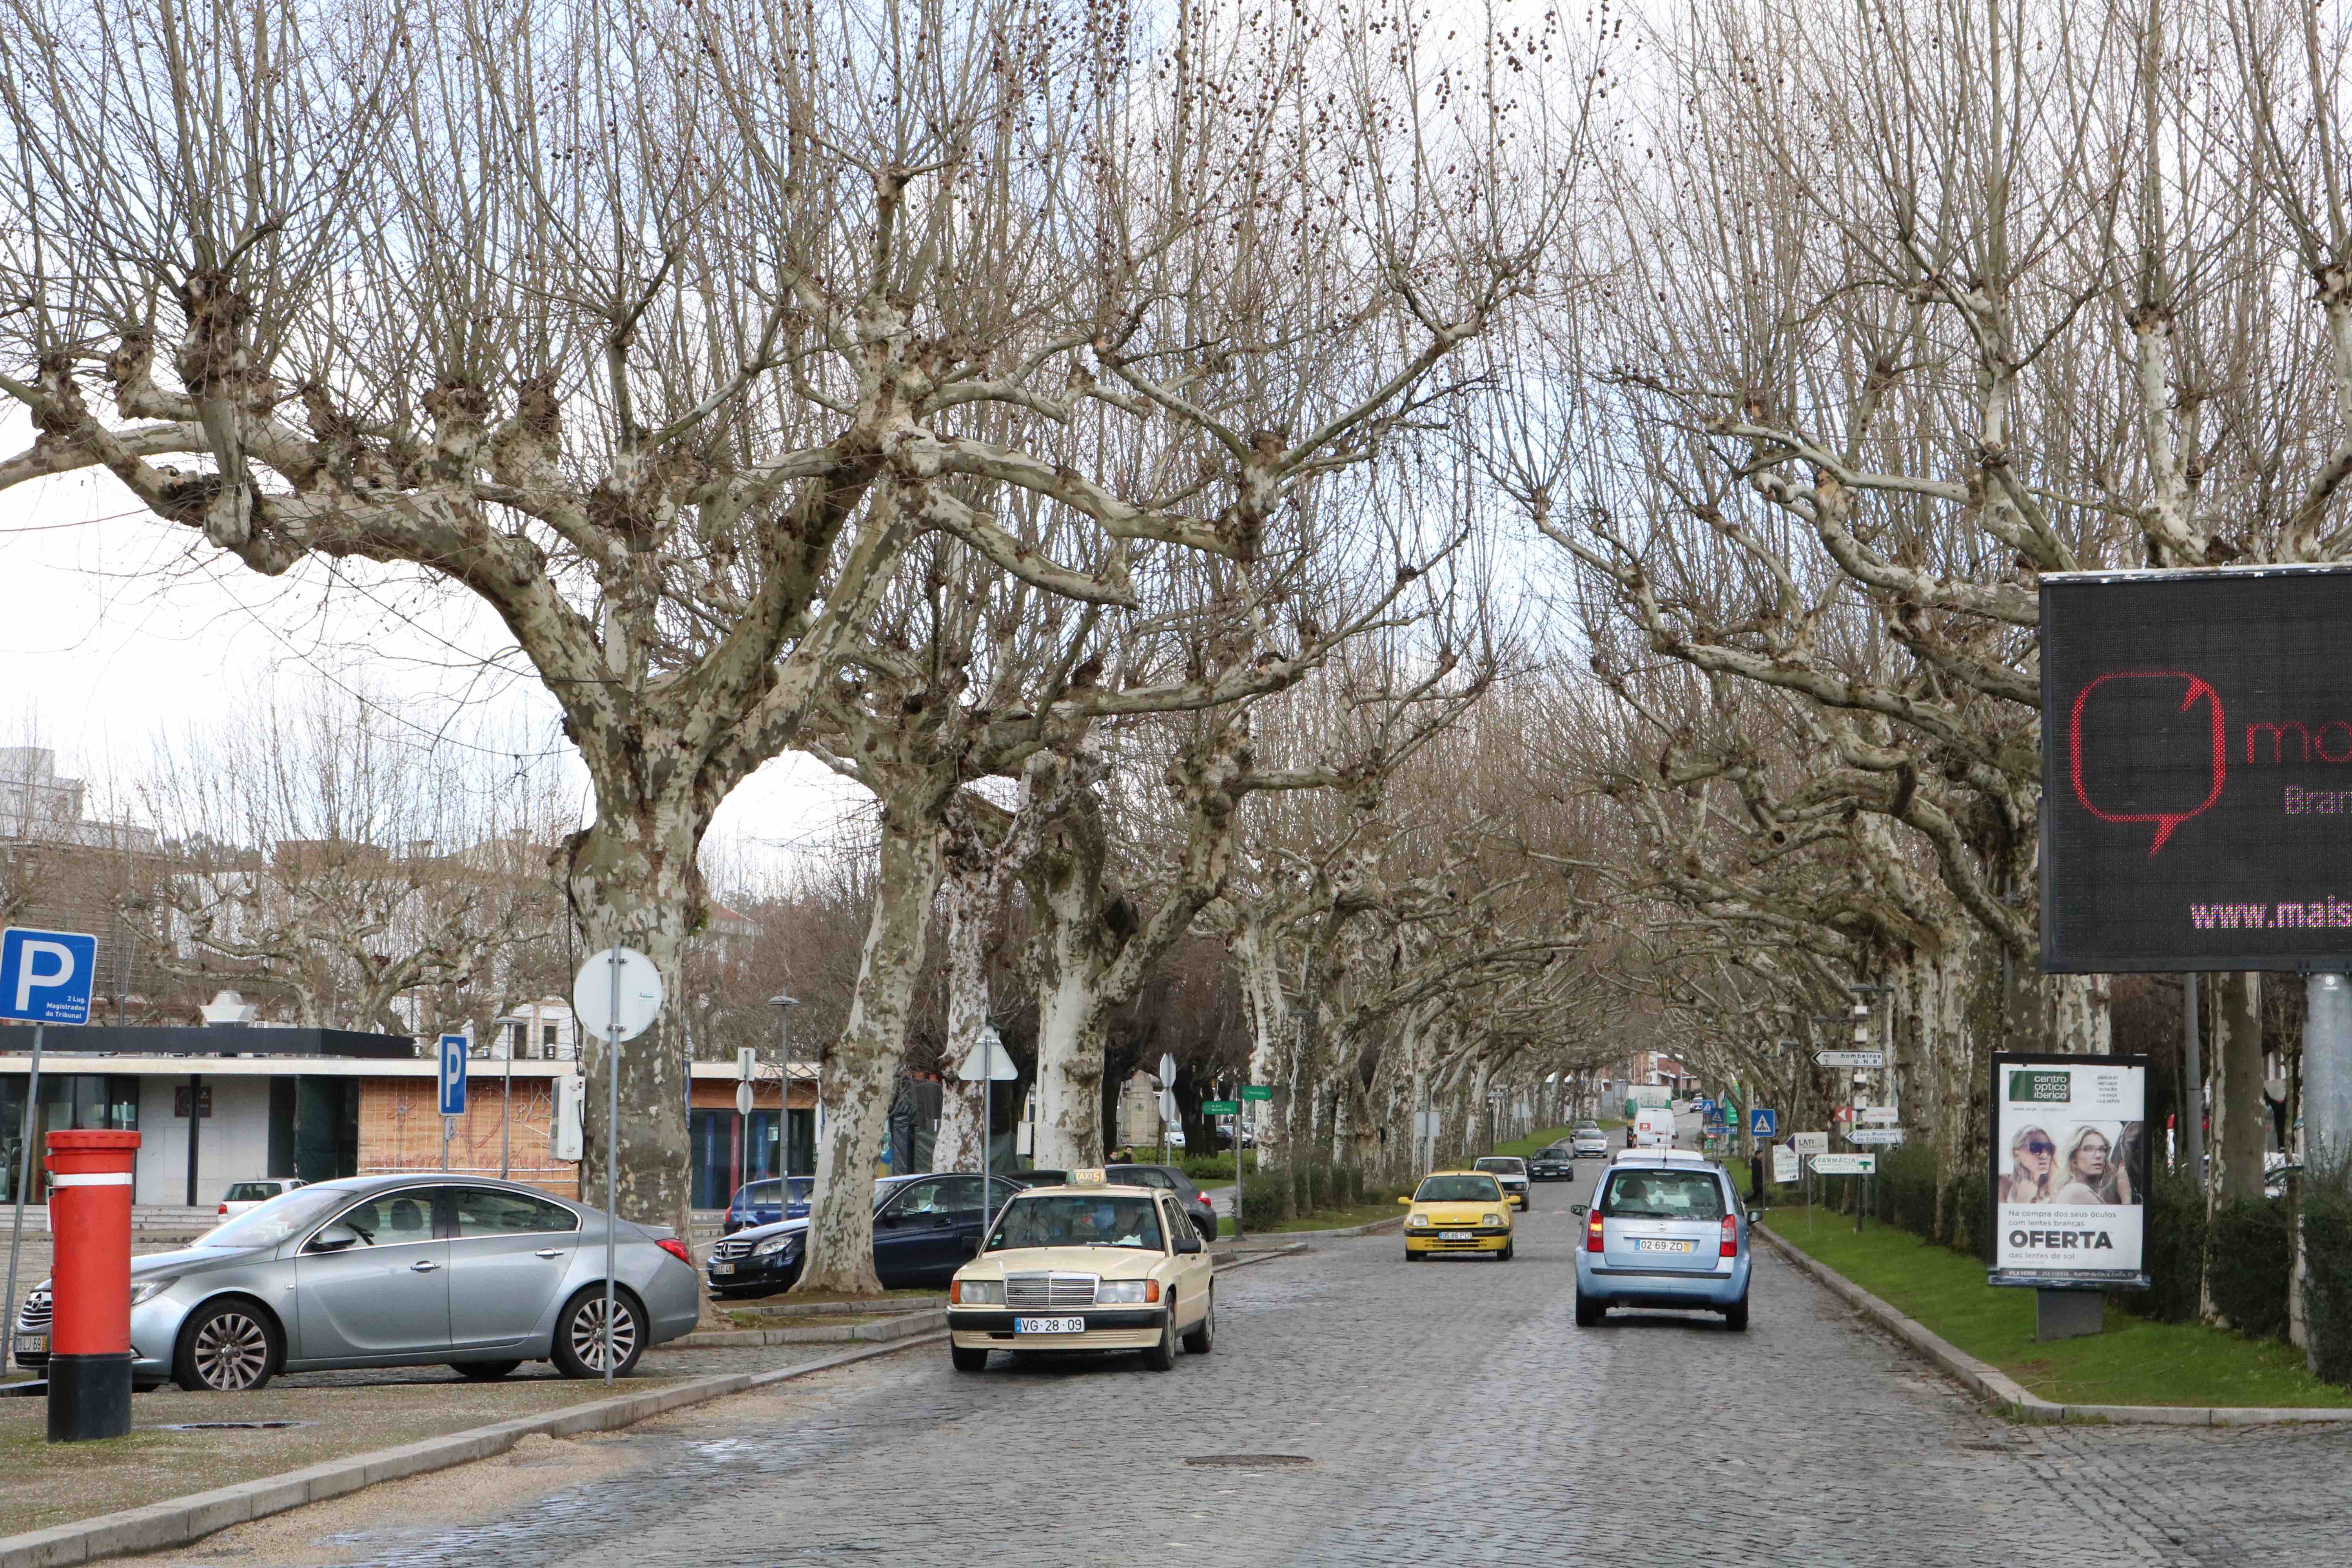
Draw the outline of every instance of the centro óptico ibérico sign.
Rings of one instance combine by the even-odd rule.
[[[2053,972],[2292,969],[2352,958],[2352,569],[2264,566],[2175,573],[2059,574],[2041,580],[2043,813],[2042,843],[2042,967]]]

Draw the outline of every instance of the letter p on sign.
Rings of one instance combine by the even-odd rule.
[[[38,1023],[87,1024],[94,985],[96,937],[88,934],[10,928],[0,933],[0,1017]]]

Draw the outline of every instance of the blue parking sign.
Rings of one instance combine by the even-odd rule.
[[[0,934],[0,1017],[46,1024],[84,1025],[88,1022],[94,986],[96,939],[94,935],[11,927]]]
[[[1749,1129],[1751,1135],[1757,1138],[1769,1139],[1775,1135],[1777,1123],[1776,1111],[1769,1108],[1756,1107],[1751,1109],[1749,1115]]]
[[[468,1043],[466,1036],[455,1033],[439,1036],[439,1112],[445,1117],[465,1115],[467,1105]]]

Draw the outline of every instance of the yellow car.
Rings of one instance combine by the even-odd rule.
[[[1491,1253],[1505,1261],[1514,1257],[1514,1213],[1495,1174],[1475,1170],[1433,1173],[1423,1178],[1413,1195],[1397,1201],[1409,1208],[1404,1229],[1406,1260],[1417,1261],[1433,1253]]]
[[[1110,1184],[1099,1169],[1073,1172],[1068,1184],[1028,1189],[1004,1203],[973,1259],[957,1271],[950,1284],[948,1311],[952,1365],[960,1372],[982,1372],[992,1349],[1033,1353],[1140,1351],[1153,1371],[1172,1370],[1178,1343],[1193,1354],[1209,1354],[1214,1339],[1213,1264],[1203,1240],[1171,1193],[1150,1186]]]

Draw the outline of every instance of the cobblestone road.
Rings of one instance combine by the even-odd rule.
[[[821,1386],[692,1410],[600,1443],[599,1479],[574,1486],[551,1469],[544,1489],[470,1518],[393,1510],[388,1523],[244,1550],[232,1531],[177,1559],[364,1563],[373,1568],[520,1568],[573,1563],[1033,1563],[1047,1565],[1678,1563],[1928,1564],[2305,1563],[2340,1560],[2352,1434],[2324,1430],[2033,1429],[1995,1422],[1799,1275],[1759,1257],[1752,1330],[1739,1336],[1698,1315],[1617,1316],[1597,1331],[1571,1325],[1577,1183],[1539,1185],[1512,1264],[1448,1258],[1407,1268],[1394,1237],[1326,1242],[1308,1257],[1247,1268],[1221,1279],[1218,1348],[1160,1375],[1121,1360],[954,1374],[936,1347],[825,1375]],[[1302,1462],[1244,1468],[1213,1462],[1233,1455],[1290,1455]]]

